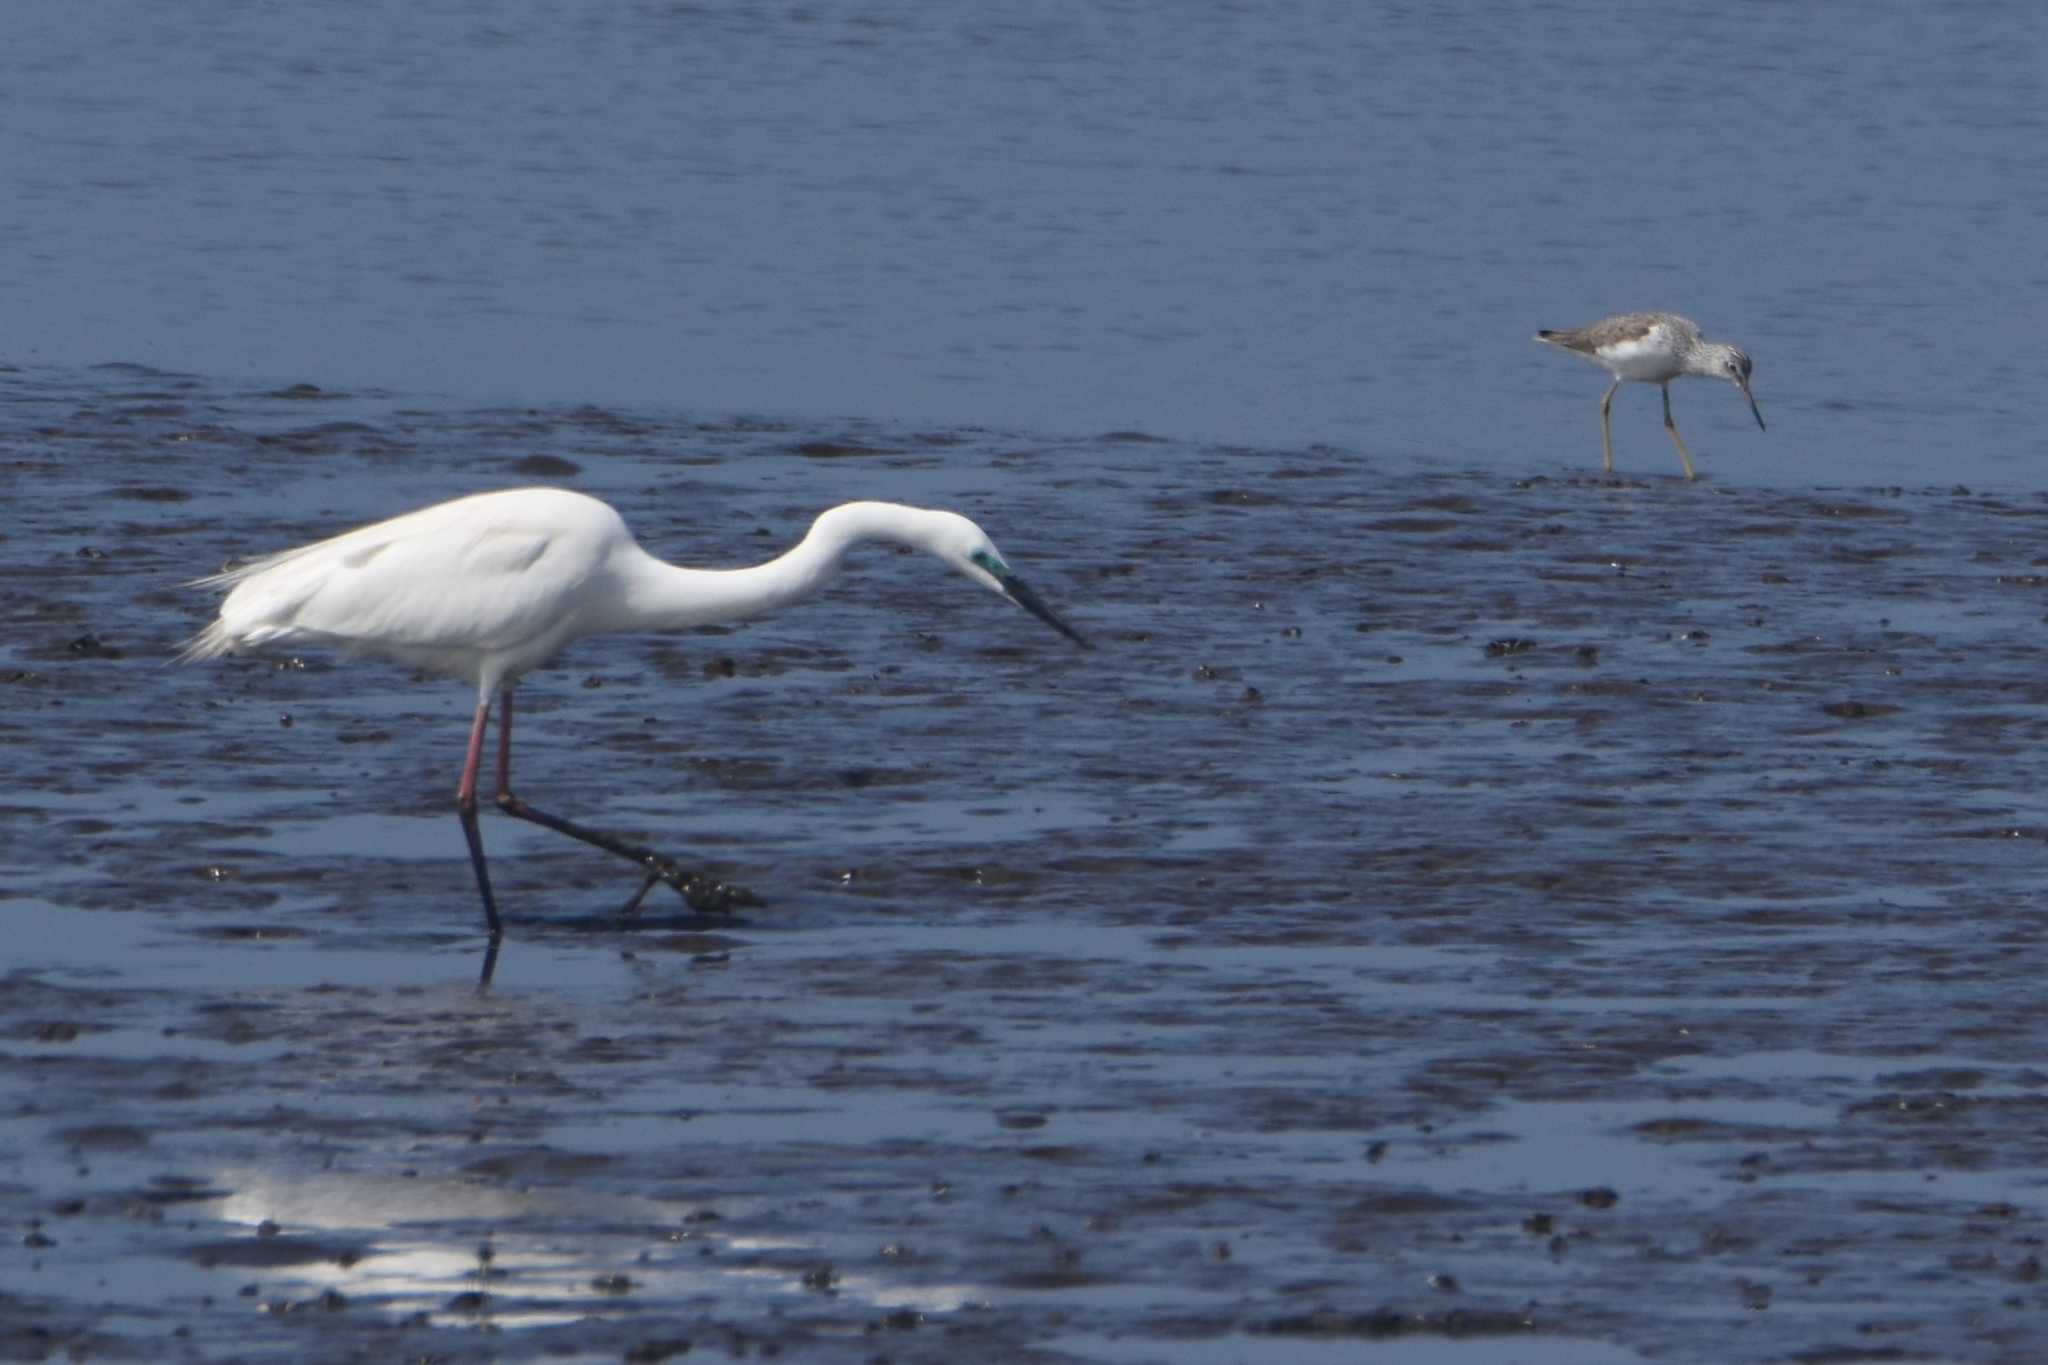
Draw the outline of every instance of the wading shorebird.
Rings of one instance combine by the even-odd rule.
[[[230,588],[216,619],[184,646],[180,661],[205,660],[243,649],[326,645],[387,658],[473,683],[479,696],[455,799],[493,942],[503,934],[477,824],[477,782],[491,705],[500,704],[495,799],[503,812],[566,834],[638,864],[644,879],[621,913],[633,912],[656,881],[667,882],[699,909],[730,904],[734,890],[623,839],[538,811],[512,793],[510,781],[512,698],[516,679],[580,638],[616,632],[679,629],[752,617],[811,597],[830,581],[853,545],[876,540],[924,550],[982,586],[1005,596],[1084,648],[1089,644],[1027,587],[976,523],[954,512],[867,501],[843,504],[819,514],[800,543],[774,560],[752,567],[716,570],[672,566],[641,549],[617,511],[598,499],[561,488],[527,488],[480,494],[445,502],[195,580],[194,586]]]
[[[1664,424],[1678,450],[1687,480],[1696,478],[1691,458],[1672,418],[1668,386],[1671,380],[1686,375],[1722,379],[1735,383],[1747,400],[1761,430],[1765,426],[1749,385],[1752,364],[1748,355],[1736,345],[1704,341],[1695,322],[1671,313],[1645,312],[1614,316],[1580,329],[1538,331],[1534,339],[1586,356],[1614,376],[1601,404],[1604,473],[1613,473],[1610,418],[1612,396],[1624,381],[1658,384],[1663,392]]]

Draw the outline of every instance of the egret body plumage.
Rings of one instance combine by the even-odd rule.
[[[534,809],[511,792],[512,691],[519,677],[579,638],[616,632],[678,629],[751,617],[809,598],[831,581],[851,547],[866,541],[892,542],[928,552],[972,580],[1009,598],[1078,644],[1088,643],[1030,591],[975,522],[954,512],[867,501],[843,504],[819,514],[802,542],[768,563],[728,570],[686,568],[664,562],[642,549],[611,505],[565,488],[526,488],[480,494],[441,503],[202,578],[194,585],[229,588],[214,621],[187,643],[179,658],[192,662],[243,650],[328,646],[387,658],[472,682],[479,695],[456,799],[492,938],[502,931],[477,825],[477,783],[490,712],[499,705],[497,803],[505,812],[569,834],[639,864],[645,880],[625,908],[632,911],[656,881],[666,881],[696,904],[716,903],[728,890],[645,848]]]
[[[1689,453],[1675,425],[1670,408],[1669,382],[1686,375],[1723,379],[1736,384],[1748,401],[1760,429],[1765,427],[1749,384],[1753,362],[1739,346],[1704,341],[1695,322],[1673,313],[1645,312],[1613,316],[1584,328],[1538,331],[1534,339],[1586,356],[1607,370],[1614,379],[1602,400],[1603,471],[1613,473],[1610,421],[1611,400],[1623,381],[1659,384],[1663,394],[1664,424],[1676,446],[1688,481],[1696,477]]]

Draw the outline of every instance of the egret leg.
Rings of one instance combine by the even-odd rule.
[[[736,904],[753,903],[754,898],[743,889],[688,870],[672,860],[649,849],[534,808],[513,793],[509,774],[512,724],[512,689],[509,685],[501,691],[496,801],[500,809],[509,815],[546,827],[638,864],[645,879],[620,911],[623,916],[638,909],[647,892],[658,882],[668,882],[696,911],[728,911]]]
[[[494,946],[502,934],[501,922],[496,909],[478,826],[476,788],[482,749],[489,716],[489,702],[487,698],[478,706],[468,743],[465,763],[457,792],[457,807],[481,894],[490,937]]]
[[[1696,480],[1695,472],[1686,447],[1679,434],[1672,416],[1667,382],[1663,387],[1664,424],[1676,446],[1688,481]]]
[[[1601,407],[1603,447],[1603,472],[1611,477],[1613,469],[1610,422],[1611,402],[1622,381],[1617,376],[1604,395]]]

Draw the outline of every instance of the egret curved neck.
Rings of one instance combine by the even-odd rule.
[[[850,547],[863,541],[883,540],[929,549],[932,530],[923,521],[934,514],[893,504],[860,501],[832,508],[819,516],[801,542],[773,560],[755,566],[725,570],[689,568],[668,564],[643,552],[627,572],[626,616],[639,628],[674,629],[744,619],[806,600],[823,589],[837,574]]]

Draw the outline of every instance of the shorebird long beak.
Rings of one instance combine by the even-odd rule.
[[[1091,643],[1055,614],[1033,590],[1012,572],[999,572],[995,575],[1003,593],[1035,616],[1083,648],[1092,649]]]
[[[1747,378],[1738,376],[1736,381],[1744,396],[1747,400],[1761,431],[1767,429],[1750,388]]]

